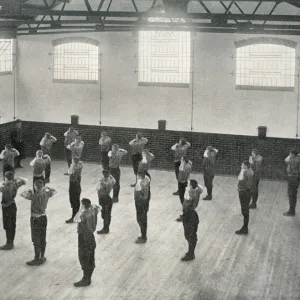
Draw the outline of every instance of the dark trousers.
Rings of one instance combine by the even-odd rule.
[[[241,208],[241,212],[244,218],[244,227],[248,227],[249,221],[249,206],[251,198],[251,194],[250,190],[245,190],[247,191],[239,191],[239,196]]]
[[[258,199],[258,190],[260,179],[261,178],[257,178],[253,177],[252,180],[251,192],[252,202],[256,204],[256,203]]]
[[[142,159],[142,154],[138,153],[140,154],[133,154],[132,157],[132,162],[134,174],[137,175],[138,171],[138,167],[140,162]]]
[[[293,213],[295,213],[295,210],[297,202],[297,195],[299,184],[299,177],[289,176],[288,179],[288,194],[290,209],[289,211]]]
[[[206,189],[207,187],[207,192],[208,196],[212,196],[213,182],[214,176],[210,174],[207,174],[205,171],[203,175],[204,177],[204,182]]]
[[[181,204],[183,204],[184,200],[184,196],[186,189],[186,188],[188,184],[187,182],[181,183],[183,182],[178,182],[178,188],[179,196]]]
[[[14,241],[16,229],[16,224],[17,208],[15,202],[7,207],[2,207],[3,223],[3,227],[6,232],[6,234],[7,244],[12,244]]]
[[[78,212],[80,207],[80,203],[81,187],[80,180],[76,181],[69,181],[69,199],[72,210],[72,220]]]
[[[43,175],[41,176],[33,176],[33,191],[36,192],[34,185],[35,181],[40,180],[42,181],[45,186],[45,179]]]
[[[149,192],[149,196],[147,200],[136,199],[135,202],[136,211],[136,215],[137,223],[139,224],[141,232],[141,236],[144,238],[148,237],[147,236],[147,214],[149,209],[149,205],[151,196],[150,190]]]
[[[101,212],[101,216],[103,220],[103,226],[105,230],[109,230],[109,228],[111,221],[111,214],[113,203],[111,197],[108,195],[104,196],[99,196],[99,204],[102,208]]]
[[[72,163],[72,154],[71,150],[70,150],[66,148],[65,149],[65,157],[67,161],[69,169]]]
[[[21,160],[24,159],[25,159],[25,146],[23,141],[13,141],[12,143],[12,147],[16,149],[20,154],[20,155],[15,157],[14,159],[15,165],[16,167],[20,167],[21,163]]]
[[[9,171],[10,171],[14,173],[15,173],[15,170],[13,166],[12,168],[12,166],[7,164],[3,164],[3,177],[5,180],[5,173]]]
[[[46,241],[47,221],[47,217],[45,216],[38,217],[40,218],[31,217],[30,224],[31,222],[31,234],[33,245],[34,245],[36,258],[38,258],[41,253],[42,257],[43,257],[45,252],[46,246]]]
[[[109,168],[109,162],[108,151],[101,151],[101,158],[102,166],[104,170],[108,170]]]
[[[81,267],[85,275],[91,276],[95,268],[95,253],[96,243],[95,238],[93,233],[90,233],[88,237],[86,234],[80,233],[78,233],[78,256]]]
[[[197,237],[198,224],[199,222],[198,215],[196,211],[194,211],[194,212],[186,214],[184,211],[183,216],[183,220],[184,234],[185,238],[187,241],[189,246],[188,253],[190,255],[194,255],[194,251],[198,240]]]
[[[51,163],[50,163],[46,165],[45,172],[45,180],[48,181],[49,180],[50,182],[51,168]]]
[[[181,161],[177,161],[179,162],[174,162],[174,166],[176,179],[178,178],[179,170],[180,164],[181,166]]]
[[[121,172],[119,167],[115,168],[110,168],[110,173],[114,178],[116,180],[116,184],[113,187],[113,197],[117,197],[119,196],[120,186],[120,180]]]

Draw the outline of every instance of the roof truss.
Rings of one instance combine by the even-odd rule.
[[[0,14],[0,28],[17,28],[17,33],[21,35],[28,34],[78,32],[109,31],[163,30],[172,30],[206,32],[261,34],[300,35],[300,0],[237,0],[233,1],[197,0],[178,0],[188,5],[188,12],[170,9],[168,3],[176,0],[83,0],[81,6],[71,0],[35,0],[36,4],[31,4],[26,0],[22,5],[21,15],[10,14]],[[169,18],[172,22],[161,22],[161,20],[148,22],[149,18]],[[184,19],[185,22],[178,22],[177,19]]]

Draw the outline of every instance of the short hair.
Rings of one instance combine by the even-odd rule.
[[[11,150],[12,149],[12,145],[10,144],[6,144],[5,147],[6,149]]]
[[[16,123],[21,123],[22,122],[21,119],[16,119]]]
[[[182,145],[185,145],[187,142],[185,138],[181,138],[180,140]]]
[[[81,134],[77,134],[75,137],[75,139],[82,138],[82,135]]]
[[[80,157],[74,157],[73,160],[76,164],[77,163],[80,161],[79,158]]]
[[[190,184],[193,184],[198,185],[198,184],[197,180],[193,179],[191,179],[190,182]]]
[[[139,132],[135,135],[140,139],[142,138],[142,133]]]
[[[52,135],[48,132],[44,135],[46,136],[50,136]]]
[[[109,175],[110,173],[110,171],[109,170],[105,170],[105,168],[102,172],[103,175],[106,176],[104,175]]]
[[[8,172],[5,172],[5,178],[6,178],[10,181],[14,180],[14,173],[10,171],[6,171]]]
[[[43,156],[43,151],[42,150],[38,150],[36,153],[37,156]]]
[[[113,144],[112,148],[116,148],[119,149],[119,145],[117,144]]]
[[[295,155],[298,155],[298,151],[297,150],[293,148],[293,149],[290,150],[291,153]]]
[[[250,162],[245,160],[244,162],[243,160],[243,163],[249,170],[250,166]]]
[[[74,130],[76,129],[72,126],[68,128],[70,129],[68,130]]]
[[[86,206],[91,205],[91,200],[86,198],[83,198],[81,201],[81,203],[84,205],[88,205]]]
[[[209,151],[213,151],[214,150],[212,146],[207,146],[207,148],[205,148]]]
[[[107,135],[107,132],[106,131],[102,131],[101,134],[106,135]]]
[[[44,182],[43,181],[39,179],[40,180],[35,180],[34,183],[35,186],[40,189],[41,188],[44,186]]]
[[[142,153],[143,152],[147,154],[149,154],[149,149],[145,148],[147,149],[143,149]]]
[[[185,155],[181,158],[185,161],[189,161],[189,159],[187,155]]]
[[[252,152],[256,154],[254,155],[258,155],[259,153],[257,149],[252,149]]]

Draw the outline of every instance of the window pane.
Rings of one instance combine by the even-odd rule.
[[[139,66],[138,79],[139,83],[156,83],[179,84],[189,84],[190,80],[190,61],[191,41],[189,32],[163,31],[139,31]]]
[[[237,48],[236,82],[237,85],[264,87],[294,87],[295,83],[295,49],[286,46],[273,44],[255,44]]]
[[[98,46],[96,46],[84,43],[68,43],[56,46],[55,45],[54,52],[54,79],[78,81],[86,80],[84,81],[97,81],[99,76],[98,67],[99,50]]]
[[[12,68],[13,50],[13,41],[10,39],[0,39],[0,73],[5,72],[12,72]]]

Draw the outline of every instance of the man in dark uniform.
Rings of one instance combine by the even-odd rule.
[[[95,253],[96,243],[94,235],[97,225],[97,216],[99,212],[100,208],[95,205],[91,205],[91,201],[89,199],[83,198],[81,202],[82,204],[82,208],[75,217],[74,221],[78,223],[78,255],[82,270],[83,270],[83,278],[78,282],[74,283],[74,287],[83,287],[87,286],[91,284],[91,277],[93,272],[95,268]]]
[[[212,146],[208,146],[204,154],[204,159],[203,163],[204,169],[204,174],[203,172],[205,186],[207,189],[207,196],[202,199],[205,200],[212,200],[213,178],[214,180],[214,166],[218,150],[213,148]]]
[[[16,121],[16,125],[15,129],[12,130],[11,135],[11,143],[12,147],[16,149],[20,154],[19,156],[15,157],[15,168],[22,168],[21,164],[21,160],[24,159],[25,159],[25,153],[24,138],[24,134],[21,121],[22,120],[18,119]]]

